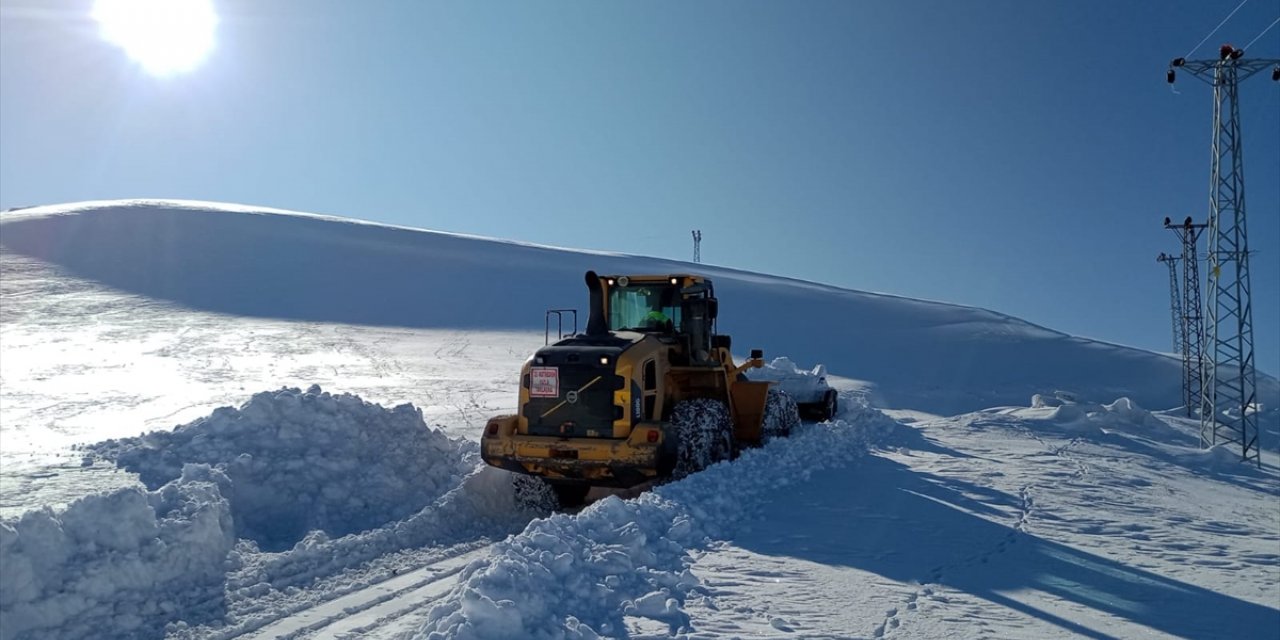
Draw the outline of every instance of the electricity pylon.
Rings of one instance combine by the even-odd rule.
[[[702,234],[700,230],[693,230],[692,234],[694,246],[693,259],[694,263],[700,263],[700,243],[702,238]]]
[[[1182,306],[1177,265],[1181,257],[1169,255],[1162,252],[1157,256],[1157,261],[1167,265],[1169,273],[1170,297],[1173,342],[1174,352],[1181,355],[1185,353],[1185,338],[1183,334],[1185,330],[1184,315]]]
[[[1183,396],[1186,403],[1186,416],[1191,417],[1199,407],[1203,393],[1204,357],[1203,343],[1204,339],[1203,309],[1201,305],[1201,289],[1199,272],[1198,241],[1207,224],[1195,224],[1189,215],[1181,225],[1174,225],[1167,216],[1164,222],[1164,227],[1175,231],[1182,244],[1181,260],[1182,264],[1182,293],[1181,300],[1183,307],[1182,326]]]
[[[1224,443],[1237,445],[1244,461],[1253,460],[1261,467],[1256,410],[1256,381],[1241,136],[1238,96],[1238,83],[1271,66],[1273,80],[1280,80],[1280,60],[1244,59],[1242,50],[1223,44],[1217,60],[1199,60],[1173,59],[1167,73],[1170,84],[1176,80],[1176,69],[1182,69],[1213,87],[1214,99],[1209,228],[1208,323],[1205,336],[1213,357],[1205,360],[1201,406],[1201,444],[1206,447]]]

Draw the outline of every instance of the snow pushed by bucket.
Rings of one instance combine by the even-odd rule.
[[[219,468],[230,481],[223,494],[229,502],[237,536],[252,540],[265,550],[289,549],[314,530],[335,537],[372,529],[411,516],[463,481],[479,463],[476,443],[451,438],[425,424],[420,410],[408,404],[387,409],[350,394],[332,395],[314,386],[305,391],[294,388],[256,394],[240,408],[220,407],[209,416],[174,429],[91,445],[88,450],[136,473],[148,488],[155,488],[180,476],[185,465],[198,462]]]
[[[206,465],[190,465],[174,481],[153,492],[132,488],[85,496],[59,511],[40,509],[0,524],[0,638],[157,637],[166,623],[181,617],[188,620],[212,619],[221,615],[226,557],[234,542],[230,507],[218,488],[230,484],[226,476]]]
[[[826,379],[827,373],[824,365],[819,364],[811,369],[802,369],[787,357],[775,357],[772,361],[759,368],[748,370],[745,374],[750,380],[774,382],[774,388],[785,391],[795,400],[802,403],[819,402],[830,387]]]
[[[475,639],[520,638],[590,638],[626,635],[625,616],[643,617],[666,623],[673,634],[689,628],[689,618],[682,608],[687,596],[699,587],[699,581],[689,570],[689,553],[731,533],[734,526],[754,511],[760,495],[781,486],[805,481],[814,471],[846,464],[867,452],[869,443],[892,429],[893,420],[865,406],[855,406],[831,423],[806,426],[790,437],[743,453],[737,461],[720,464],[627,502],[610,496],[576,515],[561,514],[531,523],[522,533],[496,545],[493,555],[468,566],[454,591],[432,610],[426,623],[414,637]]]

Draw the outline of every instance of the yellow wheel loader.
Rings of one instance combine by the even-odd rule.
[[[740,447],[760,445],[771,438],[786,436],[800,422],[795,403],[767,382],[746,380],[743,371],[763,365],[761,350],[753,350],[745,363],[735,366],[730,351],[730,337],[716,333],[718,304],[711,280],[697,275],[600,275],[586,272],[590,308],[586,330],[550,344],[550,313],[560,319],[565,310],[548,311],[548,343],[526,362],[521,372],[518,413],[489,419],[482,438],[482,456],[486,463],[549,485],[562,508],[581,504],[592,486],[625,487],[696,472],[713,463],[735,457]]]

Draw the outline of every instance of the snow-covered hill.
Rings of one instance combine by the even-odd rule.
[[[33,208],[0,217],[0,638],[441,637],[948,638],[1275,637],[1280,625],[1280,472],[1277,380],[1262,376],[1264,468],[1241,466],[1226,449],[1199,450],[1196,422],[1178,416],[1178,363],[1166,356],[1065,335],[990,311],[853,291],[748,272],[641,257],[558,249],[245,207],[138,200]],[[701,272],[715,278],[724,328],[740,352],[757,346],[807,367],[824,362],[842,392],[839,418],[639,497],[597,495],[582,513],[550,516],[516,509],[505,473],[476,467],[474,440],[487,415],[511,410],[518,366],[543,340],[542,309],[584,306],[583,270],[621,272]]]
[[[721,301],[721,327],[741,350],[757,347],[804,362],[823,362],[834,375],[873,382],[888,405],[948,414],[1023,401],[1032,394],[1067,388],[1087,396],[1128,396],[1147,406],[1172,406],[1179,401],[1178,362],[1167,356],[1069,336],[991,311],[862,292],[741,271],[652,258],[561,249],[252,208],[210,204],[140,201],[95,203],[27,209],[3,216],[3,246],[61,267],[67,272],[124,291],[197,309],[235,315],[345,324],[444,329],[540,330],[545,308],[585,308],[582,272],[659,273],[698,271],[714,278]],[[1262,401],[1274,406],[1280,391],[1274,378],[1260,382]],[[741,248],[742,252],[777,251],[762,237],[760,246]],[[884,268],[909,269],[908,263]]]

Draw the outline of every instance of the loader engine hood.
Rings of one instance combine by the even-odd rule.
[[[646,338],[643,333],[619,332],[599,335],[579,335],[543,348],[536,352],[524,382],[529,397],[521,413],[527,421],[529,434],[570,437],[614,437],[614,423],[628,414],[628,407],[617,402],[617,392],[625,390],[632,384],[625,377],[618,375],[617,364],[622,352]]]

